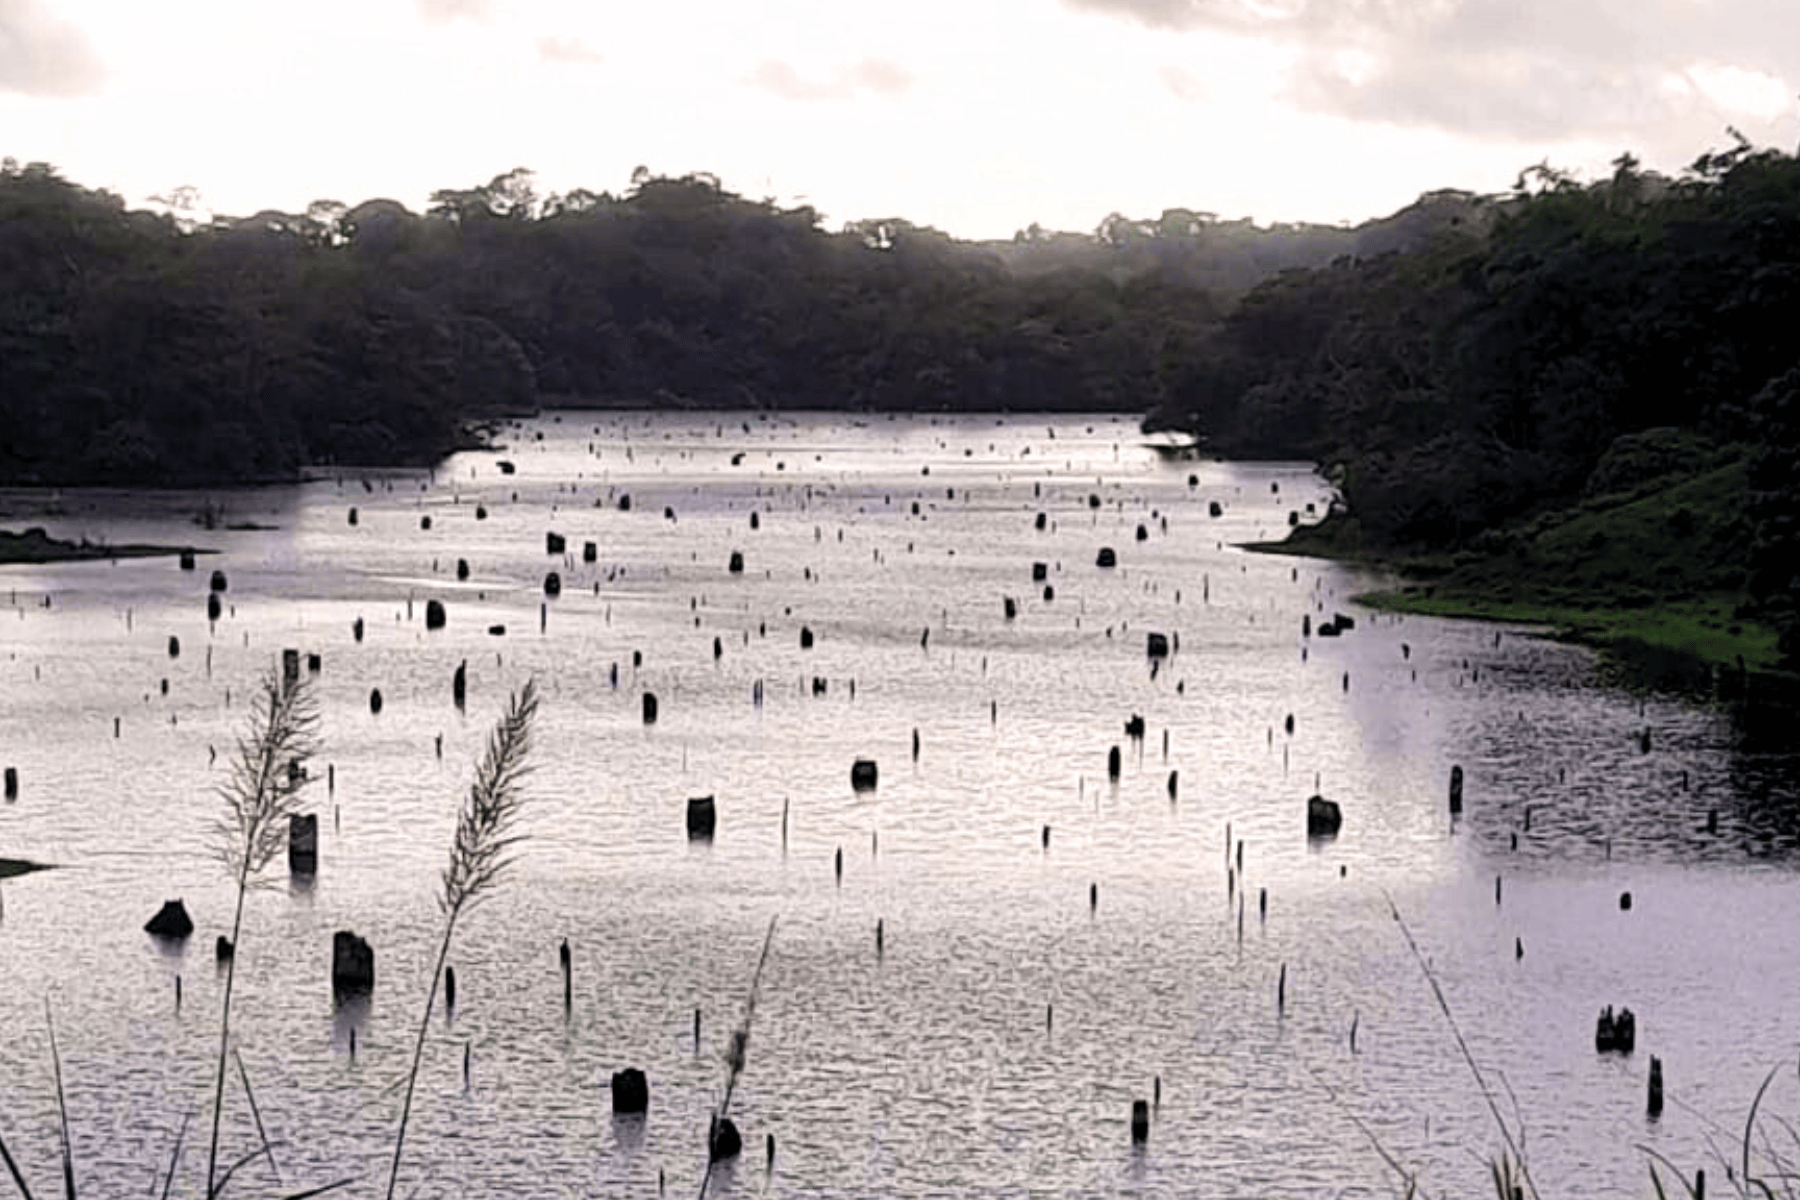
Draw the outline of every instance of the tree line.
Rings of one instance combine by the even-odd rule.
[[[1143,221],[1112,214],[1089,234],[1057,233],[1032,225],[1008,241],[972,244],[898,218],[859,220],[829,232],[817,211],[736,196],[704,173],[669,179],[639,170],[622,196],[583,190],[541,196],[531,171],[512,170],[476,187],[439,190],[423,214],[390,200],[311,203],[304,212],[203,218],[190,188],[159,198],[161,211],[131,210],[118,196],[69,183],[52,166],[5,161],[0,181],[0,476],[16,482],[170,484],[289,478],[305,463],[424,463],[455,447],[468,421],[531,410],[543,403],[705,407],[1142,411],[1158,402],[1237,297],[1274,272],[1376,247],[1421,242],[1458,201],[1440,197],[1361,229],[1298,225],[1267,228],[1180,208]]]
[[[1489,201],[1487,219],[1444,228],[1417,252],[1345,257],[1271,278],[1241,298],[1198,352],[1186,358],[1147,424],[1193,431],[1222,454],[1303,458],[1328,466],[1362,545],[1389,551],[1486,551],[1512,526],[1600,493],[1694,473],[1735,457],[1747,461],[1749,485],[1727,525],[1717,588],[1746,591],[1750,609],[1780,627],[1789,662],[1800,658],[1795,609],[1800,584],[1800,160],[1737,138],[1731,149],[1704,154],[1678,179],[1654,175],[1622,155],[1610,177],[1584,184],[1542,165],[1522,174],[1512,195]]]

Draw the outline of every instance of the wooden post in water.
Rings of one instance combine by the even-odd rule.
[[[1286,966],[1284,961],[1281,965],[1278,981],[1278,1016],[1285,1016],[1285,992]]]
[[[566,937],[561,943],[559,950],[560,963],[564,982],[564,998],[565,1014],[569,1011],[572,1005],[572,971],[571,950]]]
[[[1650,1117],[1659,1117],[1663,1109],[1663,1077],[1661,1059],[1652,1055],[1649,1075],[1647,1111]]]

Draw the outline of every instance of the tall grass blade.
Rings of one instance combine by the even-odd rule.
[[[267,1147],[259,1147],[241,1156],[228,1166],[220,1175],[214,1193],[215,1197],[223,1195],[229,1182],[241,1168],[264,1156]]]
[[[0,1158],[4,1163],[13,1182],[23,1200],[33,1200],[33,1196],[5,1142],[3,1137],[0,1137]]]
[[[1689,1183],[1685,1175],[1678,1166],[1664,1155],[1650,1147],[1640,1144],[1634,1147],[1654,1161],[1648,1164],[1655,1189],[1659,1197],[1664,1197],[1664,1191],[1660,1177],[1656,1169],[1658,1162],[1667,1169],[1685,1193],[1691,1200],[1699,1195],[1695,1186]]]
[[[186,1132],[192,1116],[191,1112],[184,1114],[172,1151],[168,1168],[161,1191],[161,1200],[168,1200],[174,1178],[178,1167]]]
[[[254,1122],[271,1170],[278,1184],[282,1182],[280,1172],[252,1089],[240,1051],[233,1050],[234,1058],[238,1067],[241,1081],[253,1116]]]
[[[747,1052],[761,980],[769,955],[778,918],[771,917],[753,976],[743,1015],[739,1023],[733,1030],[726,1053],[727,1075],[722,1101],[714,1116],[708,1137],[707,1162],[699,1193],[700,1200],[705,1199],[715,1165],[712,1137],[719,1124],[727,1115],[735,1089],[747,1063]]]
[[[45,1008],[52,1058],[59,1113],[62,1160],[65,1190],[65,1200],[75,1200],[76,1190],[72,1151],[59,1050],[56,1040],[53,1017],[46,997]]]
[[[1306,1068],[1316,1084],[1365,1138],[1384,1162],[1405,1185],[1405,1197],[1410,1200],[1416,1196],[1421,1200],[1426,1200],[1426,1194],[1419,1186],[1415,1175],[1407,1169],[1377,1136],[1361,1117],[1351,1109],[1338,1093],[1310,1063],[1305,1063]]]
[[[1467,1065],[1513,1159],[1518,1162],[1519,1173],[1535,1200],[1541,1200],[1534,1181],[1524,1160],[1519,1145],[1500,1110],[1494,1095],[1457,1024],[1440,984],[1390,894],[1384,889],[1383,894],[1394,920],[1401,931],[1408,947],[1425,977],[1464,1061]]]
[[[1773,1195],[1769,1188],[1753,1177],[1750,1169],[1751,1155],[1751,1146],[1758,1110],[1767,1091],[1780,1069],[1780,1064],[1770,1070],[1758,1089],[1747,1116],[1742,1145],[1742,1178],[1746,1186],[1753,1184],[1760,1186],[1767,1195]]]
[[[463,913],[485,898],[498,884],[512,863],[512,849],[523,839],[513,832],[522,808],[532,725],[539,704],[535,680],[526,680],[491,733],[467,797],[460,811],[449,862],[443,872],[439,906],[445,917],[443,933],[415,1043],[385,1196],[393,1200],[425,1039],[457,923]]]
[[[357,1181],[357,1177],[348,1177],[320,1187],[288,1195],[280,1200],[312,1200],[312,1198],[330,1193],[352,1185]]]

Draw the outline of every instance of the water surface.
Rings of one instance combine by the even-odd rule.
[[[859,419],[565,414],[524,423],[503,453],[461,454],[433,474],[343,475],[289,488],[214,493],[0,492],[0,515],[58,535],[216,547],[192,574],[166,559],[4,569],[0,584],[0,762],[20,768],[21,797],[0,807],[0,853],[63,865],[4,885],[0,945],[0,1132],[43,1189],[57,1170],[44,1000],[55,1011],[81,1179],[102,1195],[147,1189],[185,1114],[205,1123],[222,986],[211,944],[230,925],[231,890],[206,851],[226,754],[259,679],[288,647],[320,654],[325,749],[310,800],[322,817],[320,873],[304,886],[277,870],[247,906],[233,1026],[288,1185],[355,1175],[376,1195],[437,935],[435,888],[470,767],[509,690],[535,676],[545,694],[517,872],[458,934],[459,1010],[433,1023],[403,1181],[423,1195],[642,1195],[697,1187],[707,1115],[768,920],[779,919],[734,1112],[750,1148],[717,1195],[1392,1196],[1400,1191],[1369,1135],[1439,1195],[1482,1195],[1499,1134],[1388,903],[1404,916],[1547,1195],[1644,1196],[1647,1147],[1719,1180],[1761,1075],[1800,1044],[1800,798],[1792,760],[1744,751],[1719,713],[1609,687],[1587,651],[1492,625],[1377,616],[1347,601],[1362,581],[1341,566],[1242,553],[1329,494],[1303,465],[1168,463],[1116,418]],[[379,984],[364,1004],[333,1004],[328,945],[346,927],[375,945]],[[651,1077],[649,1119],[615,1123],[605,1082],[627,1064]],[[1605,1003],[1637,1012],[1637,1054],[1597,1056],[1593,1018]],[[183,948],[151,941],[142,922],[179,895],[199,927]],[[1344,806],[1339,838],[1308,843],[1304,799],[1318,789]],[[686,798],[716,795],[720,828],[710,846],[685,839]],[[232,1159],[256,1145],[247,1106],[233,1089],[224,1140]],[[1670,1104],[1659,1121],[1644,1112],[1649,1054],[1664,1060]],[[1132,1148],[1128,1113],[1161,1083],[1149,1145]],[[192,519],[209,502],[266,530],[202,530]],[[1445,791],[1452,764],[1467,772],[1465,816],[1452,824]],[[206,620],[207,573],[229,577],[224,619]],[[563,1013],[557,945],[574,947],[574,1005]],[[1301,633],[1340,610],[1358,623],[1336,640]],[[1180,640],[1158,672],[1144,651],[1151,630]],[[879,761],[879,789],[851,791],[855,758]],[[1800,1109],[1792,1070],[1770,1092],[1776,1112]],[[192,1133],[177,1189],[203,1189]],[[451,675],[467,661],[468,711],[452,705]],[[447,604],[448,628],[424,630],[429,598]],[[246,1189],[275,1193],[261,1164],[245,1168]]]

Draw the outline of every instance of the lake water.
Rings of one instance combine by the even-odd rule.
[[[61,535],[214,547],[193,573],[166,559],[0,569],[0,763],[19,768],[20,797],[0,806],[0,853],[62,868],[0,883],[0,1132],[40,1191],[54,1190],[57,1150],[45,1003],[54,1012],[83,1191],[144,1195],[192,1113],[176,1194],[200,1194],[221,991],[212,940],[230,927],[232,889],[206,850],[225,758],[257,682],[287,647],[320,654],[324,749],[309,800],[322,817],[317,880],[292,884],[281,861],[246,906],[233,1025],[287,1190],[357,1175],[355,1194],[379,1195],[439,925],[434,890],[473,761],[509,690],[535,676],[544,696],[517,872],[458,929],[458,1010],[433,1019],[400,1190],[423,1196],[645,1196],[698,1189],[707,1119],[769,919],[778,918],[734,1112],[748,1150],[714,1179],[714,1194],[794,1196],[1398,1196],[1372,1136],[1435,1196],[1486,1195],[1497,1127],[1388,905],[1403,915],[1547,1196],[1649,1196],[1646,1147],[1723,1188],[1757,1084],[1781,1062],[1765,1111],[1800,1112],[1800,793],[1795,760],[1743,747],[1720,713],[1610,687],[1587,651],[1484,624],[1381,617],[1347,601],[1365,580],[1333,564],[1243,553],[1329,492],[1303,465],[1166,462],[1120,418],[869,419],[566,413],[507,431],[505,452],[460,454],[438,469],[218,493],[0,492],[0,517]],[[366,1002],[333,1004],[329,942],[340,928],[370,939],[379,982]],[[628,1064],[650,1076],[648,1119],[615,1122],[606,1081]],[[1597,1055],[1594,1020],[1607,1003],[1636,1011],[1636,1054]],[[140,928],[164,899],[180,896],[198,924],[185,946],[158,945]],[[1344,809],[1340,837],[1309,844],[1304,809],[1316,785]],[[233,1160],[258,1143],[234,1079],[221,1155]],[[716,840],[686,840],[686,799],[717,796]],[[263,530],[203,531],[192,518],[208,501]],[[1133,1148],[1129,1112],[1161,1082],[1148,1144]],[[210,627],[204,603],[213,566],[228,574],[227,612]],[[1669,1107],[1645,1114],[1650,1055],[1663,1059]],[[1453,825],[1445,793],[1453,764],[1466,770],[1466,815]],[[279,1194],[261,1162],[233,1181],[234,1194]],[[1160,672],[1145,655],[1148,631],[1180,637]],[[1358,618],[1342,638],[1301,635],[1339,610]],[[573,947],[573,1006],[564,1013],[557,944]],[[856,758],[879,761],[878,790],[851,790]],[[467,713],[452,705],[451,674],[467,660]],[[447,604],[447,628],[425,631],[428,598]],[[1766,1122],[1775,1150],[1800,1159],[1794,1137]],[[639,716],[646,688],[661,699],[655,726]],[[547,531],[565,535],[571,557],[546,555]],[[1244,843],[1234,895],[1227,835]],[[565,587],[539,614],[549,569]]]

